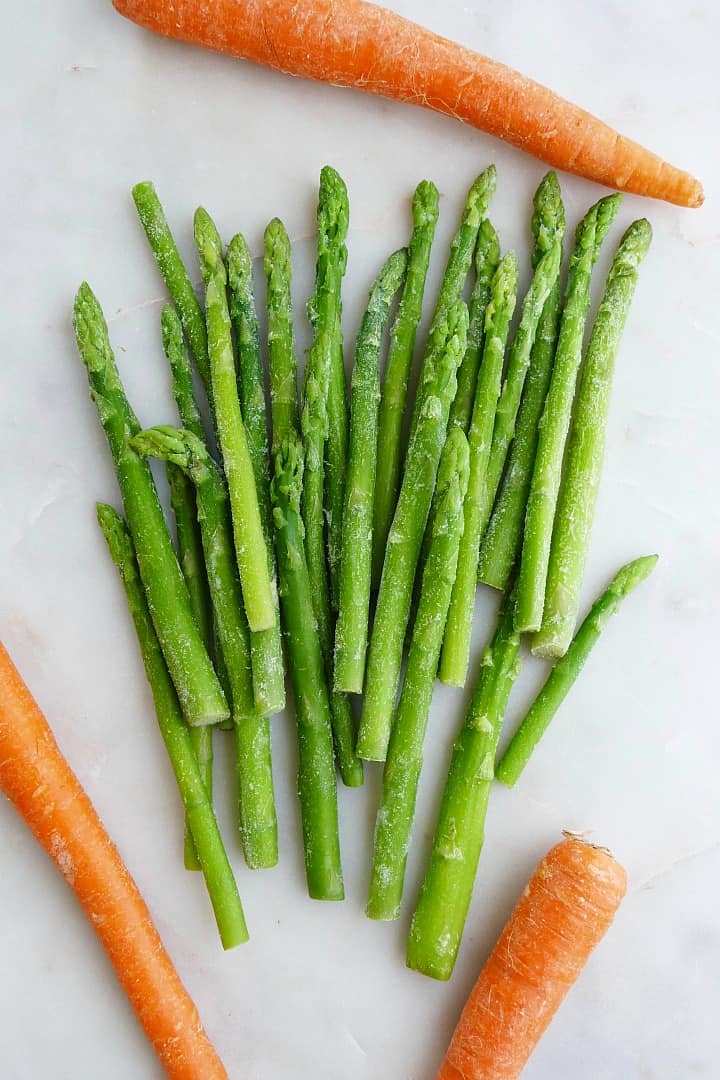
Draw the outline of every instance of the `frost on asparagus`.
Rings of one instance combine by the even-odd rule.
[[[602,300],[593,326],[581,375],[553,529],[542,624],[532,643],[533,652],[544,657],[564,656],[573,636],[579,603],[579,598],[603,461],[607,418],[609,411],[614,364],[636,286],[639,267],[650,246],[652,231],[648,221],[641,219],[632,223],[621,240],[608,275]]]
[[[379,359],[383,335],[394,296],[402,284],[407,264],[407,252],[403,249],[390,256],[371,288],[368,304],[358,335],[352,381],[350,448],[343,520],[343,537],[340,571],[339,610],[336,626],[334,684],[336,690],[360,693],[363,687],[371,592],[373,509],[378,445]]]
[[[487,310],[483,358],[478,378],[468,438],[470,449],[470,475],[464,503],[464,527],[459,550],[457,571],[448,615],[440,666],[440,679],[452,685],[464,685],[468,663],[471,625],[475,599],[479,542],[491,506],[487,477],[496,407],[500,391],[505,348],[516,299],[518,268],[517,257],[509,252],[501,261],[493,279],[490,301]]]
[[[410,647],[406,672],[395,721],[391,734],[384,771],[381,803],[377,814],[371,883],[366,910],[369,917],[379,919],[396,919],[400,912],[406,863],[422,761],[422,750],[447,611],[456,570],[458,547],[463,525],[463,502],[468,480],[469,454],[467,440],[461,428],[455,427],[448,435],[440,462],[432,511],[431,540]]]
[[[574,249],[570,261],[563,312],[551,379],[539,427],[538,441],[527,505],[518,589],[517,624],[521,631],[539,630],[542,618],[551,541],[567,435],[570,424],[577,374],[580,364],[585,326],[590,300],[590,285],[593,266],[597,261],[602,243],[619,209],[620,195],[612,195],[602,199],[591,208],[576,228]]]
[[[378,456],[373,518],[373,588],[379,585],[387,538],[395,507],[400,482],[402,430],[417,330],[421,318],[423,299],[431,249],[439,212],[439,195],[434,183],[422,180],[416,190],[412,202],[413,229],[408,248],[407,272],[396,316],[390,332],[390,342],[382,388],[378,425]]]
[[[500,589],[506,588],[521,548],[525,511],[535,457],[540,419],[551,376],[560,317],[560,284],[557,276],[543,307],[532,346],[529,366],[518,413],[516,431],[510,447],[507,465],[489,523],[481,544],[478,571],[479,580]],[[553,171],[544,177],[535,195],[532,228],[534,243],[532,262],[534,270],[558,240],[562,245],[565,229],[565,217],[559,184]]]
[[[436,480],[437,470],[446,435],[449,411],[456,389],[456,372],[466,347],[468,312],[463,301],[457,301],[436,324],[430,338],[423,370],[422,403],[408,451],[401,489],[388,540],[370,645],[358,746],[360,756],[375,760],[384,760],[391,726],[415,574]]]

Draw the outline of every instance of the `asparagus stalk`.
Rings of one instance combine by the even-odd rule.
[[[98,520],[105,536],[111,556],[119,571],[139,641],[147,676],[153,695],[158,722],[182,800],[215,915],[223,947],[228,949],[248,940],[247,928],[235,880],[225,850],[206,786],[203,781],[187,728],[184,722],[176,692],[169,675],[155,630],[139,572],[130,532],[121,516],[109,506],[101,504],[97,507]]]
[[[317,213],[318,241],[315,290],[307,305],[307,314],[314,332],[315,366],[327,369],[327,392],[325,398],[325,466],[322,491],[327,525],[327,554],[329,593],[333,609],[337,610],[345,477],[347,462],[349,421],[341,323],[341,287],[347,263],[346,237],[349,219],[349,206],[346,186],[338,173],[331,166],[324,166],[321,171]],[[317,371],[321,384],[325,385],[325,373]],[[312,574],[314,558],[307,552]]]
[[[91,393],[110,447],[130,529],[136,549],[140,571],[157,634],[186,719],[191,726],[214,723],[228,716],[227,705],[192,613],[188,592],[172,545],[149,467],[128,444],[128,437],[140,430],[140,425],[125,395],[110,344],[107,327],[100,305],[88,285],[83,282],[77,293],[74,306],[74,326],[79,352],[87,370]]]
[[[282,711],[285,703],[284,670],[277,590],[277,581],[269,487],[269,463],[265,396],[258,327],[253,288],[252,261],[245,239],[238,233],[227,247],[227,264],[231,321],[235,331],[238,363],[238,385],[242,414],[255,481],[275,610],[275,621],[271,629],[254,631],[251,640],[256,705],[262,713],[270,715]]]
[[[226,275],[218,233],[207,212],[199,207],[194,218],[195,237],[206,288],[206,313],[211,380],[216,414],[217,432],[229,490],[236,553],[246,613],[251,631],[267,630],[276,624],[276,610],[252,464],[238,396],[231,333],[231,326],[226,294]],[[263,673],[261,678],[276,677],[276,672]]]
[[[382,798],[377,815],[371,880],[366,912],[373,919],[396,919],[400,913],[406,865],[422,761],[423,745],[448,606],[456,569],[459,542],[463,527],[463,504],[469,473],[469,448],[463,429],[458,426],[450,430],[441,458],[433,503],[431,544],[424,572],[417,617],[414,625],[406,672],[396,718],[391,734],[383,776]]]
[[[483,349],[486,311],[490,301],[492,281],[500,260],[500,249],[497,234],[490,220],[485,218],[480,223],[474,257],[476,276],[469,308],[470,317],[466,352],[458,372],[458,388],[450,413],[450,424],[459,426],[467,433],[471,420],[479,367]]]
[[[407,951],[407,966],[436,979],[449,980],[458,953],[484,838],[484,826],[490,789],[493,780],[495,755],[508,696],[519,671],[519,636],[513,625],[515,595],[512,591],[504,598],[493,640],[483,653],[476,684],[463,727],[455,744],[434,836],[430,858],[417,906],[412,921]]]
[[[334,629],[329,590],[328,565],[326,561],[324,496],[325,488],[324,452],[328,433],[328,406],[333,356],[339,339],[340,285],[346,262],[345,240],[348,218],[347,194],[343,181],[333,169],[326,167],[321,172],[318,208],[318,247],[315,292],[308,305],[308,313],[314,329],[314,339],[305,370],[304,397],[301,421],[305,455],[302,494],[302,514],[305,532],[305,552],[310,580],[311,594],[325,666],[328,686],[333,687],[333,643]],[[343,781],[350,786],[362,784],[362,767],[355,753],[355,725],[350,702],[345,696],[331,691],[330,699],[335,747]],[[328,512],[328,530],[334,513],[343,511],[341,504]]]
[[[278,859],[277,831],[272,772],[270,721],[258,714],[254,703],[247,624],[243,614],[242,597],[234,555],[228,493],[221,471],[210,455],[204,443],[191,432],[167,426],[158,426],[139,433],[131,442],[137,453],[171,462],[193,481],[196,491],[198,512],[219,641],[226,666],[233,704],[232,716],[236,740],[239,794],[239,817],[244,856],[251,869],[274,866]]]
[[[483,524],[484,532],[505,466],[509,447],[515,435],[516,422],[522,393],[530,363],[531,354],[538,326],[546,301],[559,274],[562,251],[562,238],[556,236],[547,252],[540,260],[534,272],[529,289],[524,299],[520,321],[510,349],[506,373],[497,407],[490,454],[487,469],[487,482],[489,501],[486,518]]]
[[[551,376],[560,318],[560,286],[558,275],[551,289],[538,324],[518,416],[516,432],[510,449],[506,470],[480,550],[478,572],[479,580],[501,590],[506,588],[521,547],[525,511],[537,444],[539,423]],[[543,178],[535,196],[532,229],[535,243],[532,260],[534,270],[558,237],[562,243],[565,230],[565,218],[560,189],[554,171]]]
[[[179,560],[190,598],[192,611],[209,654],[214,641],[213,613],[209,593],[198,521],[195,493],[192,483],[176,465],[169,461],[166,466],[171,506],[175,517]],[[183,425],[193,429],[199,438],[204,438],[204,429],[195,397],[189,359],[186,352],[181,321],[173,305],[165,305],[161,314],[161,324],[163,348],[171,369],[173,393]],[[190,728],[190,736],[204,782],[211,800],[213,788],[213,735],[211,726]],[[186,820],[184,847],[184,862],[187,870],[201,869],[189,826]],[[220,680],[226,697],[230,700],[227,685]]]
[[[131,192],[141,223],[163,279],[175,304],[194,359],[208,395],[211,400],[211,385],[206,324],[202,309],[181,258],[153,184],[149,181],[137,183]]]
[[[539,427],[538,442],[526,512],[516,614],[518,628],[522,631],[536,631],[541,625],[553,527],[567,435],[570,423],[577,373],[580,365],[585,324],[590,301],[590,286],[592,269],[599,255],[602,243],[619,209],[621,195],[615,194],[602,199],[591,208],[576,228],[574,252],[571,256],[562,318],[551,380]]]
[[[283,223],[275,217],[267,226],[264,236],[264,266],[267,288],[268,347],[273,439],[272,450],[274,456],[284,441],[293,436],[299,436],[300,426],[297,387],[297,363],[292,314],[291,277],[291,246]]]
[[[462,297],[469,270],[471,266],[481,224],[486,216],[488,207],[496,187],[496,167],[490,164],[476,179],[469,190],[460,223],[451,243],[450,251],[431,323],[428,346],[437,323],[444,320],[449,309]],[[415,401],[411,427],[411,442],[424,401],[425,371],[428,355],[426,351]]]
[[[619,609],[625,597],[650,575],[657,562],[657,555],[649,555],[635,560],[622,567],[608,587],[595,601],[564,656],[555,663],[544,685],[519,726],[495,770],[496,777],[509,787],[516,785],[535,747],[548,727],[578,676],[607,622]]]
[[[469,657],[470,633],[476,588],[478,545],[488,510],[489,495],[486,484],[486,478],[496,406],[500,392],[503,363],[510,322],[515,307],[518,272],[517,258],[512,252],[503,257],[493,278],[490,301],[487,309],[483,358],[478,377],[472,416],[468,437],[470,449],[470,475],[464,503],[464,528],[460,543],[457,571],[448,616],[440,665],[440,679],[453,685],[464,685]]]
[[[169,363],[172,375],[172,388],[182,426],[207,443],[203,422],[195,395],[191,365],[184,345],[182,323],[173,305],[166,305],[161,314],[161,323],[164,352]],[[216,673],[228,701],[231,702],[231,694],[227,672],[218,637],[214,611],[211,603],[211,615],[213,622],[213,650]],[[224,730],[232,730],[233,726],[232,716],[228,716],[219,726]],[[205,751],[199,750],[201,757]]]
[[[423,369],[422,405],[408,451],[400,493],[388,540],[371,639],[360,729],[358,736],[358,755],[373,760],[384,760],[391,727],[402,656],[402,649],[408,621],[414,578],[435,484],[439,460],[446,436],[449,411],[456,389],[456,372],[466,347],[468,312],[464,303],[458,299],[436,323],[430,338]]]
[[[439,210],[439,194],[433,182],[422,180],[416,189],[412,205],[413,229],[408,248],[407,272],[395,320],[392,326],[379,412],[378,431],[377,481],[374,496],[372,577],[373,589],[379,585],[386,544],[400,484],[402,430],[417,329],[422,313],[423,298],[431,251]]]
[[[171,508],[175,519],[178,557],[190,599],[191,609],[206,648],[211,653],[213,641],[212,615],[198,524],[195,493],[191,482],[176,466],[169,462],[166,466]],[[203,780],[211,800],[213,785],[213,729],[210,725],[189,728],[190,736]],[[184,843],[184,863],[187,870],[201,870],[200,862],[195,849],[189,825],[186,820]]]
[[[371,591],[373,508],[378,443],[379,359],[384,329],[388,319],[393,298],[402,284],[407,264],[407,253],[403,248],[389,257],[372,286],[367,307],[358,335],[352,381],[350,447],[343,519],[343,536],[340,573],[339,611],[336,625],[334,687],[336,691],[361,693],[364,679]]]
[[[280,595],[296,712],[299,750],[299,790],[308,892],[314,899],[339,900],[344,898],[339,842],[337,795],[330,710],[323,658],[312,600],[311,583],[304,551],[303,528],[300,510],[303,465],[301,444],[296,435],[282,441],[275,457],[275,474],[271,487],[280,580]]]
[[[547,658],[565,655],[573,635],[578,611],[580,590],[604,456],[605,432],[610,401],[613,371],[616,357],[637,281],[639,266],[648,250],[653,234],[648,220],[640,219],[631,224],[620,243],[609,272],[602,301],[591,334],[580,380],[568,448],[567,461],[560,488],[552,538],[542,625],[531,641],[534,654]]]

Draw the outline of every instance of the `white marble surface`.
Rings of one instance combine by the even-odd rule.
[[[605,469],[584,590],[586,602],[624,559],[652,550],[662,555],[658,570],[611,626],[516,792],[494,793],[478,884],[456,973],[450,985],[437,985],[403,968],[406,925],[372,925],[363,915],[369,836],[379,777],[372,769],[364,791],[340,793],[348,901],[322,906],[304,896],[291,720],[276,720],[275,739],[282,859],[276,871],[252,875],[244,870],[232,832],[229,769],[218,746],[221,809],[253,936],[251,944],[222,955],[200,879],[181,870],[181,817],[120,589],[94,521],[94,501],[119,496],[71,336],[70,311],[74,289],[87,276],[106,307],[124,379],[144,422],[170,420],[173,414],[156,329],[163,292],[128,198],[133,181],[154,178],[184,253],[192,260],[191,213],[202,200],[225,232],[242,227],[256,251],[269,216],[282,214],[297,244],[297,312],[310,287],[313,206],[318,168],[329,160],[346,175],[353,205],[344,329],[352,338],[373,269],[408,233],[408,199],[419,177],[433,177],[444,196],[432,271],[434,289],[465,190],[477,171],[494,159],[500,175],[493,213],[504,246],[517,246],[527,278],[528,205],[543,166],[455,123],[415,109],[303,83],[154,38],[119,19],[108,2],[29,0],[3,24],[3,211],[1,416],[0,631],[148,899],[160,930],[234,1078],[245,1080],[430,1080],[472,980],[533,865],[566,826],[585,830],[613,847],[630,872],[630,892],[621,914],[526,1070],[529,1080],[717,1077],[720,815],[717,656],[720,583],[718,488],[720,252],[717,45],[720,11],[710,0],[659,5],[649,0],[496,4],[402,0],[391,6],[535,76],[704,178],[706,207],[692,212],[626,198],[613,238],[637,214],[648,214],[656,231],[618,363]],[[0,1070],[4,1079],[151,1080],[160,1071],[72,897],[8,804],[0,802]],[[439,689],[433,711],[407,894],[415,893],[453,733],[461,717],[463,694]],[[563,178],[570,224],[600,192],[589,183]],[[508,725],[517,719],[543,669],[529,663],[511,699]],[[486,638],[492,598],[480,596],[474,653]]]

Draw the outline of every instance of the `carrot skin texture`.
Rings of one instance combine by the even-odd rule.
[[[249,0],[241,5],[235,0],[177,0],[170,6],[163,0],[112,0],[122,15],[157,33],[277,69],[285,73],[356,89],[427,107],[467,123],[508,142],[552,166],[611,187],[691,207],[703,204],[703,189],[699,181],[613,129],[583,109],[509,67],[437,35],[391,11],[361,0]]]
[[[628,886],[625,871],[605,849],[597,848],[577,838],[567,835],[538,865],[480,975],[462,1013],[436,1080],[516,1080],[573,983],[611,924]]]
[[[182,983],[164,947],[148,909],[134,881],[83,788],[61,752],[47,722],[3,645],[0,643],[0,789],[9,798],[73,890],[110,959],[118,979],[170,1080],[227,1080],[227,1073],[203,1028],[195,1006]]]

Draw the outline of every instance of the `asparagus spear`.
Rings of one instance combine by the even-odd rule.
[[[248,246],[240,233],[228,244],[227,261],[231,321],[234,327],[238,361],[238,385],[242,414],[255,481],[275,610],[275,621],[271,629],[255,631],[251,639],[256,704],[263,714],[273,714],[282,711],[285,701],[284,668],[276,580],[276,571],[269,488],[269,464],[264,383],[260,351],[258,324],[253,291],[252,262]]]
[[[347,263],[347,249],[345,243],[349,219],[349,206],[346,186],[338,173],[329,165],[321,170],[317,212],[318,242],[315,290],[307,305],[307,314],[314,332],[314,374],[327,389],[325,397],[325,466],[322,493],[327,524],[327,553],[329,593],[333,609],[337,610],[345,477],[347,462],[349,421],[341,323],[341,286]],[[312,565],[320,557],[307,552],[312,576],[318,572]]]
[[[198,512],[219,640],[229,679],[233,706],[232,715],[237,745],[240,829],[246,862],[251,869],[274,866],[277,861],[277,828],[273,788],[270,723],[267,717],[258,715],[253,698],[247,625],[243,615],[242,598],[233,550],[231,518],[227,488],[221,471],[202,442],[192,432],[167,426],[158,426],[141,432],[133,438],[132,445],[138,453],[171,462],[191,479],[196,489]]]
[[[136,435],[132,442],[138,453],[170,462],[195,484],[202,537],[212,592],[218,642],[226,668],[232,703],[232,718],[238,757],[239,816],[244,855],[249,868],[270,867],[277,863],[277,828],[274,804],[269,720],[257,715],[253,697],[249,638],[235,560],[227,490],[220,470],[201,441],[191,431],[180,431],[171,427],[157,427]]]
[[[271,487],[280,580],[280,593],[297,720],[299,752],[299,785],[308,895],[316,899],[339,900],[344,898],[339,842],[337,796],[330,711],[323,659],[311,594],[311,583],[305,558],[300,507],[303,465],[301,444],[296,435],[282,441],[275,457],[275,474]]]
[[[157,634],[186,718],[191,725],[214,723],[229,715],[226,702],[192,614],[189,596],[173,548],[149,467],[128,444],[128,438],[141,428],[124,392],[110,344],[107,327],[100,305],[87,283],[83,283],[77,293],[74,306],[74,326],[79,352],[87,370],[90,387],[111,451],[130,529],[136,547],[140,571]]]
[[[329,687],[333,686],[333,644],[334,628],[329,595],[328,566],[326,561],[324,497],[325,485],[324,453],[328,432],[328,400],[334,351],[338,343],[340,285],[346,262],[345,240],[348,217],[347,195],[343,181],[333,169],[326,167],[321,172],[318,208],[318,247],[315,292],[308,305],[308,313],[314,329],[314,340],[305,369],[304,400],[301,419],[305,455],[302,494],[302,514],[305,532],[305,551],[310,579],[311,593]],[[331,691],[330,699],[335,747],[343,781],[350,786],[362,784],[362,767],[355,753],[355,726],[350,701],[344,696]],[[328,527],[333,513],[341,510],[342,504],[328,513]]]
[[[175,308],[169,304],[164,306],[161,315],[161,324],[163,348],[170,367],[172,378],[172,389],[182,426],[191,431],[201,440],[205,441],[205,430],[195,394],[190,363],[185,347],[181,320]]]
[[[467,433],[471,419],[478,373],[482,355],[485,332],[485,316],[490,301],[492,280],[500,260],[500,249],[497,234],[490,220],[485,218],[480,223],[474,257],[476,277],[469,307],[470,317],[466,352],[458,372],[458,388],[450,413],[450,424],[459,426]]]
[[[457,571],[448,616],[440,665],[440,680],[455,685],[464,685],[468,662],[472,614],[475,601],[478,546],[488,508],[489,494],[485,483],[496,406],[500,391],[504,356],[510,321],[515,307],[518,271],[517,257],[511,252],[503,257],[493,278],[490,301],[487,309],[483,358],[479,373],[468,439],[470,448],[470,475],[464,503],[464,528],[459,550]]]
[[[210,367],[208,353],[207,331],[203,312],[177,248],[152,182],[147,181],[136,184],[131,192],[140,220],[162,276],[176,307],[196,364],[210,399],[211,392]]]
[[[190,598],[192,611],[206,647],[210,654],[214,638],[213,617],[198,521],[195,493],[192,483],[176,465],[169,461],[166,466],[171,506],[175,519],[179,560]],[[193,427],[197,436],[204,439],[204,431],[194,392],[190,363],[186,351],[180,319],[173,305],[165,305],[161,314],[161,324],[163,348],[171,369],[173,393],[183,425]],[[190,735],[202,777],[211,800],[213,788],[213,735],[211,726],[190,728]],[[189,826],[186,820],[184,847],[184,862],[187,870],[201,869]],[[228,687],[221,681],[222,687],[229,701]]]
[[[576,229],[574,250],[571,257],[564,306],[552,376],[540,423],[535,461],[527,504],[520,572],[518,582],[517,626],[522,631],[536,631],[541,625],[553,526],[566,440],[569,427],[577,373],[580,365],[585,324],[589,306],[591,274],[603,241],[619,209],[621,195],[615,194],[602,199],[589,210]]]
[[[451,975],[458,952],[484,838],[484,826],[498,740],[509,693],[519,671],[519,635],[513,627],[515,591],[504,598],[493,640],[482,655],[477,681],[463,727],[455,744],[434,836],[430,859],[411,926],[407,952],[408,966],[433,978],[447,980]]]
[[[156,634],[140,576],[130,533],[122,517],[108,505],[98,504],[98,520],[106,539],[111,556],[119,571],[135,626],[149,683],[153,694],[158,722],[180,793],[215,915],[223,947],[227,949],[248,940],[248,933],[236,883],[222,841],[207,789],[203,781],[183,718],[175,689],[169,675]]]
[[[564,655],[573,636],[579,603],[579,595],[603,462],[606,424],[609,409],[614,363],[636,285],[639,266],[648,250],[653,234],[648,220],[640,219],[631,224],[620,243],[607,278],[604,295],[592,331],[580,380],[568,448],[567,461],[560,488],[553,531],[542,625],[531,641],[534,654],[547,658]]]
[[[413,229],[408,248],[407,272],[395,320],[392,326],[379,412],[378,438],[377,479],[374,498],[372,576],[373,589],[379,585],[386,544],[400,484],[402,428],[417,330],[421,318],[423,298],[432,244],[439,212],[437,188],[431,181],[422,180],[416,189],[412,205]]]
[[[213,639],[212,615],[198,524],[195,494],[191,481],[175,466],[169,461],[166,466],[171,508],[175,519],[178,556],[182,572],[189,593],[191,609],[206,648],[211,653]],[[203,781],[212,801],[213,775],[213,731],[212,724],[189,728],[191,742],[197,759]],[[186,820],[184,843],[184,863],[187,870],[200,870],[201,866],[194,845],[189,825]]]
[[[272,446],[273,455],[278,451],[282,443],[292,435],[298,436],[300,427],[297,390],[297,364],[292,315],[291,278],[291,246],[283,223],[275,217],[267,226],[264,236],[264,265],[267,287],[268,342],[273,441]]]
[[[372,874],[366,913],[373,919],[396,919],[400,913],[405,871],[422,761],[422,751],[446,616],[456,569],[458,548],[463,526],[463,503],[468,480],[469,450],[466,437],[460,426],[450,429],[440,462],[432,514],[432,539],[424,573],[417,617],[414,625],[406,672],[396,718],[391,734],[383,776],[382,797],[376,820]]]
[[[564,656],[555,663],[544,685],[519,726],[495,770],[496,777],[509,787],[513,787],[520,777],[536,745],[548,727],[579,674],[607,622],[619,609],[624,598],[649,576],[658,560],[655,554],[634,560],[622,567],[608,587],[595,601]]]
[[[505,589],[521,547],[525,511],[537,444],[539,423],[551,376],[560,317],[560,285],[557,277],[546,301],[537,329],[517,421],[517,428],[510,450],[506,470],[480,550],[478,572],[479,580],[500,589]],[[558,237],[562,243],[565,230],[565,218],[560,189],[554,171],[545,176],[535,195],[532,229],[535,242],[532,261],[534,269]]]
[[[267,630],[276,624],[275,600],[268,565],[268,558],[263,534],[255,480],[237,390],[230,321],[226,293],[226,273],[222,258],[221,242],[216,229],[207,212],[200,208],[196,211],[194,221],[195,237],[206,288],[206,313],[211,380],[216,416],[218,438],[228,484],[236,552],[245,608],[251,631]],[[267,672],[261,678],[275,677],[276,672]]]
[[[172,388],[182,426],[207,443],[203,422],[195,395],[191,365],[184,345],[182,323],[173,305],[166,305],[161,314],[161,324],[164,351],[169,363],[172,375]],[[231,696],[226,667],[219,642],[214,613],[211,606],[211,615],[213,622],[213,637],[215,669],[227,700],[231,703]],[[232,716],[228,716],[219,726],[224,730],[233,730]],[[201,756],[206,752],[199,750]]]
[[[428,341],[428,347],[436,324],[445,318],[449,309],[462,297],[466,281],[472,262],[481,223],[485,219],[489,203],[496,189],[496,167],[490,164],[476,179],[469,190],[460,223],[451,243],[450,251],[433,316]],[[411,442],[422,407],[427,359],[426,350],[414,406],[411,428]]]
[[[361,723],[358,738],[358,755],[373,760],[384,760],[391,727],[414,578],[433,493],[440,456],[445,440],[450,406],[456,390],[456,371],[466,347],[468,312],[464,303],[459,299],[437,320],[429,342],[423,369],[422,405],[408,451],[400,493],[388,540],[370,645]]]
[[[407,264],[407,252],[402,248],[389,257],[372,286],[366,311],[358,334],[352,380],[350,447],[345,498],[340,576],[339,612],[336,626],[334,688],[339,691],[362,693],[367,645],[371,584],[373,502],[375,489],[378,436],[378,407],[380,396],[378,364],[383,334],[394,296],[402,284]]]

